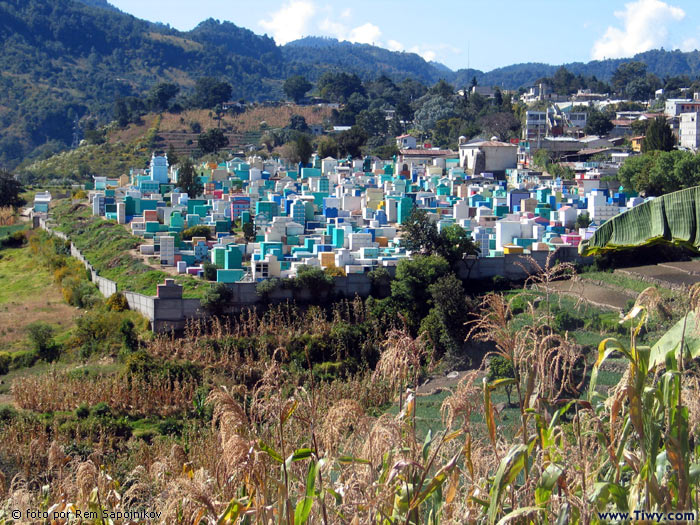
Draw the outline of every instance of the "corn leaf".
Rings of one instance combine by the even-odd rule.
[[[533,514],[543,512],[546,510],[539,507],[522,507],[518,509],[511,512],[499,520],[498,525],[504,525],[512,521],[522,522],[522,519]]]
[[[310,514],[312,508],[315,491],[315,483],[318,472],[318,464],[313,460],[309,465],[309,469],[307,477],[306,488],[304,498],[299,502],[298,502],[294,512],[294,525],[301,525],[306,523]]]
[[[284,463],[284,461],[280,454],[278,453],[271,447],[261,440],[259,440],[258,445],[259,448],[270,456],[274,460],[280,463]]]
[[[528,448],[525,444],[521,444],[511,448],[507,455],[501,461],[497,470],[491,490],[490,495],[490,500],[488,512],[489,524],[494,525],[500,506],[500,501],[504,491],[513,481],[524,467]]]

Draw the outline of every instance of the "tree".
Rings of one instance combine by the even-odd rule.
[[[671,151],[675,146],[675,139],[672,131],[668,123],[664,117],[658,117],[650,122],[647,128],[646,135],[642,142],[642,151],[647,152],[656,150],[665,151]]]
[[[289,124],[288,125],[288,129],[297,131],[302,132],[308,132],[309,128],[305,119],[303,116],[294,114],[290,118]]]
[[[20,195],[23,190],[21,183],[10,173],[4,170],[0,169],[0,208],[5,206],[18,207],[24,205],[26,202]]]
[[[205,261],[202,266],[204,279],[208,281],[217,281],[217,269],[216,265],[212,264],[211,262]]]
[[[200,195],[204,189],[201,181],[195,170],[192,160],[188,157],[182,162],[177,175],[177,185],[183,192],[187,193],[189,197],[193,199]]]
[[[171,100],[178,94],[180,88],[176,84],[164,82],[158,84],[152,88],[147,97],[147,103],[151,110],[157,112],[165,111],[169,108]]]
[[[177,154],[172,143],[170,143],[167,151],[166,154],[168,160],[168,164],[171,166],[177,165],[179,161],[178,155]]]
[[[391,284],[391,299],[399,308],[408,314],[410,324],[416,329],[420,320],[427,315],[431,305],[430,285],[450,273],[450,264],[443,258],[436,255],[421,255],[408,259],[402,259],[397,266],[395,277]]]
[[[354,126],[350,129],[339,133],[336,140],[338,145],[339,152],[341,156],[349,155],[353,157],[359,157],[361,154],[361,148],[366,142],[368,137],[366,133],[361,127]]]
[[[414,207],[406,221],[401,226],[401,243],[407,250],[424,254],[431,254],[436,253],[439,245],[439,234],[436,224],[430,220],[426,211],[420,208]]]
[[[304,96],[313,86],[306,80],[306,78],[300,75],[296,75],[287,78],[283,85],[283,89],[286,95],[298,104],[302,100]]]
[[[356,74],[325,72],[319,79],[317,85],[321,96],[332,101],[341,102],[345,103],[353,93],[357,93],[364,94],[364,90],[361,79]]]
[[[357,116],[356,121],[357,125],[364,129],[368,136],[373,137],[385,135],[387,131],[387,121],[384,112],[380,109],[369,109],[361,111]]]
[[[198,144],[203,153],[214,153],[228,145],[229,141],[222,130],[218,129],[213,129],[200,134],[198,138]]]
[[[39,357],[49,362],[56,360],[60,350],[54,341],[55,329],[52,325],[41,321],[37,321],[28,325],[26,328],[29,338],[33,345]]]
[[[588,134],[602,136],[606,135],[613,128],[613,124],[607,116],[598,110],[593,110],[588,113],[585,131]]]
[[[442,228],[439,235],[437,252],[447,260],[452,265],[468,256],[478,256],[480,252],[479,248],[474,242],[466,230],[456,223]]]
[[[286,145],[286,155],[289,161],[296,164],[299,163],[306,164],[313,153],[313,147],[307,135],[299,133],[293,140]]]
[[[466,338],[468,330],[466,325],[471,308],[460,280],[453,272],[439,278],[433,283],[428,286],[431,308],[429,314],[421,322],[419,332],[426,335],[438,357],[446,354],[452,362],[461,357],[458,352]]]
[[[242,225],[242,232],[246,241],[251,242],[255,241],[256,237],[256,230],[255,225],[251,222],[247,222]]]
[[[590,217],[588,212],[583,212],[577,216],[575,224],[575,228],[578,229],[582,228],[586,228],[590,225],[591,221]]]
[[[617,68],[612,77],[611,82],[612,86],[617,93],[624,94],[627,87],[632,81],[642,79],[646,76],[647,65],[642,62],[636,62],[621,63]]]
[[[511,112],[497,112],[486,115],[480,119],[479,124],[484,133],[490,136],[494,135],[498,137],[502,140],[505,140],[512,136],[516,135],[520,127],[520,123]]]
[[[130,118],[129,110],[128,110],[126,102],[123,98],[119,98],[115,100],[114,113],[114,117],[119,127],[125,127],[129,124]]]
[[[212,315],[217,316],[223,315],[233,296],[232,290],[224,283],[215,283],[205,294],[201,303],[203,308]]]
[[[190,100],[191,104],[195,107],[206,109],[212,109],[218,104],[222,104],[230,99],[232,92],[232,86],[226,82],[220,81],[212,77],[203,77],[198,79],[195,84],[195,90]]]
[[[320,158],[332,157],[335,158],[338,156],[338,145],[336,141],[331,137],[322,137],[319,141],[317,151]]]

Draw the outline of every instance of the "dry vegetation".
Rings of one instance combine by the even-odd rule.
[[[16,223],[17,217],[17,213],[15,209],[11,206],[4,206],[0,208],[0,226],[10,226]]]
[[[397,326],[389,330],[374,369],[321,381],[311,367],[310,353],[322,340],[334,338],[341,323],[368,323],[362,301],[339,303],[329,317],[313,307],[304,312],[288,306],[242,316],[235,322],[191,325],[183,338],[162,337],[148,344],[139,356],[198,363],[209,383],[208,394],[168,380],[141,380],[132,371],[115,377],[55,374],[17,382],[12,390],[17,403],[27,411],[0,414],[0,454],[6,467],[6,508],[152,509],[162,511],[162,523],[356,524],[481,523],[598,523],[597,511],[697,509],[698,481],[693,470],[700,458],[691,443],[698,438],[700,378],[696,366],[674,347],[657,363],[637,341],[649,318],[666,315],[658,293],[651,289],[643,292],[624,321],[632,324],[629,343],[605,338],[594,363],[590,363],[580,346],[553,331],[551,313],[526,303],[526,323],[515,325],[511,301],[501,294],[485,295],[470,335],[495,343],[495,354],[511,363],[514,377],[486,381],[482,370],[470,370],[442,403],[443,428],[419,437],[416,428],[416,386],[430,359],[423,341]],[[190,414],[179,439],[165,437],[133,438],[114,417],[128,417],[141,412]],[[507,438],[493,401],[494,392],[509,386],[514,388],[519,431]],[[614,352],[627,360],[627,370],[620,384],[605,395],[596,388],[599,368]],[[97,402],[99,408],[75,422],[68,413],[44,419],[35,412],[73,410]],[[542,285],[570,270],[566,265],[544,269],[537,281]],[[401,407],[396,417],[379,410],[399,398]],[[700,307],[699,287],[690,292],[690,309]],[[340,359],[353,349],[338,346],[330,350]],[[298,338],[313,342],[300,348]]]
[[[259,106],[250,108],[240,115],[224,115],[220,124],[216,118],[216,114],[210,110],[186,110],[179,113],[163,113],[158,131],[163,133],[182,132],[190,133],[190,124],[196,122],[200,124],[203,131],[218,127],[238,133],[254,132],[261,131],[261,123],[266,123],[269,128],[281,128],[287,126],[292,115],[302,115],[308,124],[322,124],[330,115],[331,110],[327,107],[311,106],[282,105],[280,106]],[[155,116],[151,114],[143,116],[141,124],[131,124],[124,129],[112,131],[109,135],[109,141],[113,143],[117,142],[130,143],[143,136],[153,124]]]

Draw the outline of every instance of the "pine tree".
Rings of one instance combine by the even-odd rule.
[[[642,151],[645,152],[657,150],[664,151],[670,151],[674,149],[675,145],[675,139],[669,125],[664,117],[657,117],[648,125],[645,137],[642,142]]]
[[[182,163],[178,171],[178,186],[183,192],[187,193],[189,197],[194,199],[201,194],[203,190],[203,186],[199,177],[196,172],[191,159],[188,156]]]

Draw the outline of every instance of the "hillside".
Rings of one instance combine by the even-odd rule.
[[[208,75],[230,83],[232,100],[262,101],[283,99],[282,84],[292,74],[303,74],[313,81],[329,70],[353,72],[365,81],[383,74],[395,80],[410,78],[429,85],[443,78],[458,87],[466,85],[475,77],[480,85],[496,85],[510,89],[525,86],[544,76],[551,76],[558,66],[538,63],[517,64],[485,72],[473,69],[453,71],[441,64],[427,62],[417,54],[391,51],[371,45],[342,42],[328,38],[309,37],[278,47],[271,37],[258,35],[233,23],[207,19],[190,31],[182,32],[163,25],[142,20],[118,10],[104,0],[5,0],[0,3],[0,130],[0,166],[12,169],[25,159],[31,161],[44,159],[77,143],[84,133],[86,122],[106,123],[113,119],[115,100],[131,97],[142,99],[157,83],[170,82],[179,87],[178,103],[185,108],[197,80]],[[700,74],[700,52],[653,50],[632,57],[647,64],[649,72],[661,77]],[[623,59],[565,64],[571,72],[607,81]]]
[[[372,79],[382,74],[394,79],[400,79],[409,77],[427,84],[432,84],[441,79],[451,79],[454,75],[445,65],[429,63],[415,53],[395,52],[367,44],[356,44],[345,41],[341,42],[333,38],[307,37],[289,43],[282,47],[283,56],[290,72],[307,76],[310,80],[316,80],[326,71],[339,69],[357,74],[364,80]]]
[[[199,134],[192,131],[193,125],[199,125],[204,130],[220,127],[209,110],[187,110],[180,113],[147,114],[137,123],[132,123],[122,129],[115,126],[107,126],[103,144],[83,144],[79,147],[28,163],[21,169],[32,180],[60,183],[62,179],[84,180],[93,174],[115,177],[128,172],[130,168],[146,166],[153,150],[166,151],[172,146],[177,153],[190,153],[197,147]],[[258,145],[264,128],[276,129],[287,126],[292,115],[302,115],[308,124],[322,124],[331,115],[328,107],[291,105],[253,107],[238,115],[222,115],[220,126],[229,140],[228,149],[236,151],[249,144]]]

